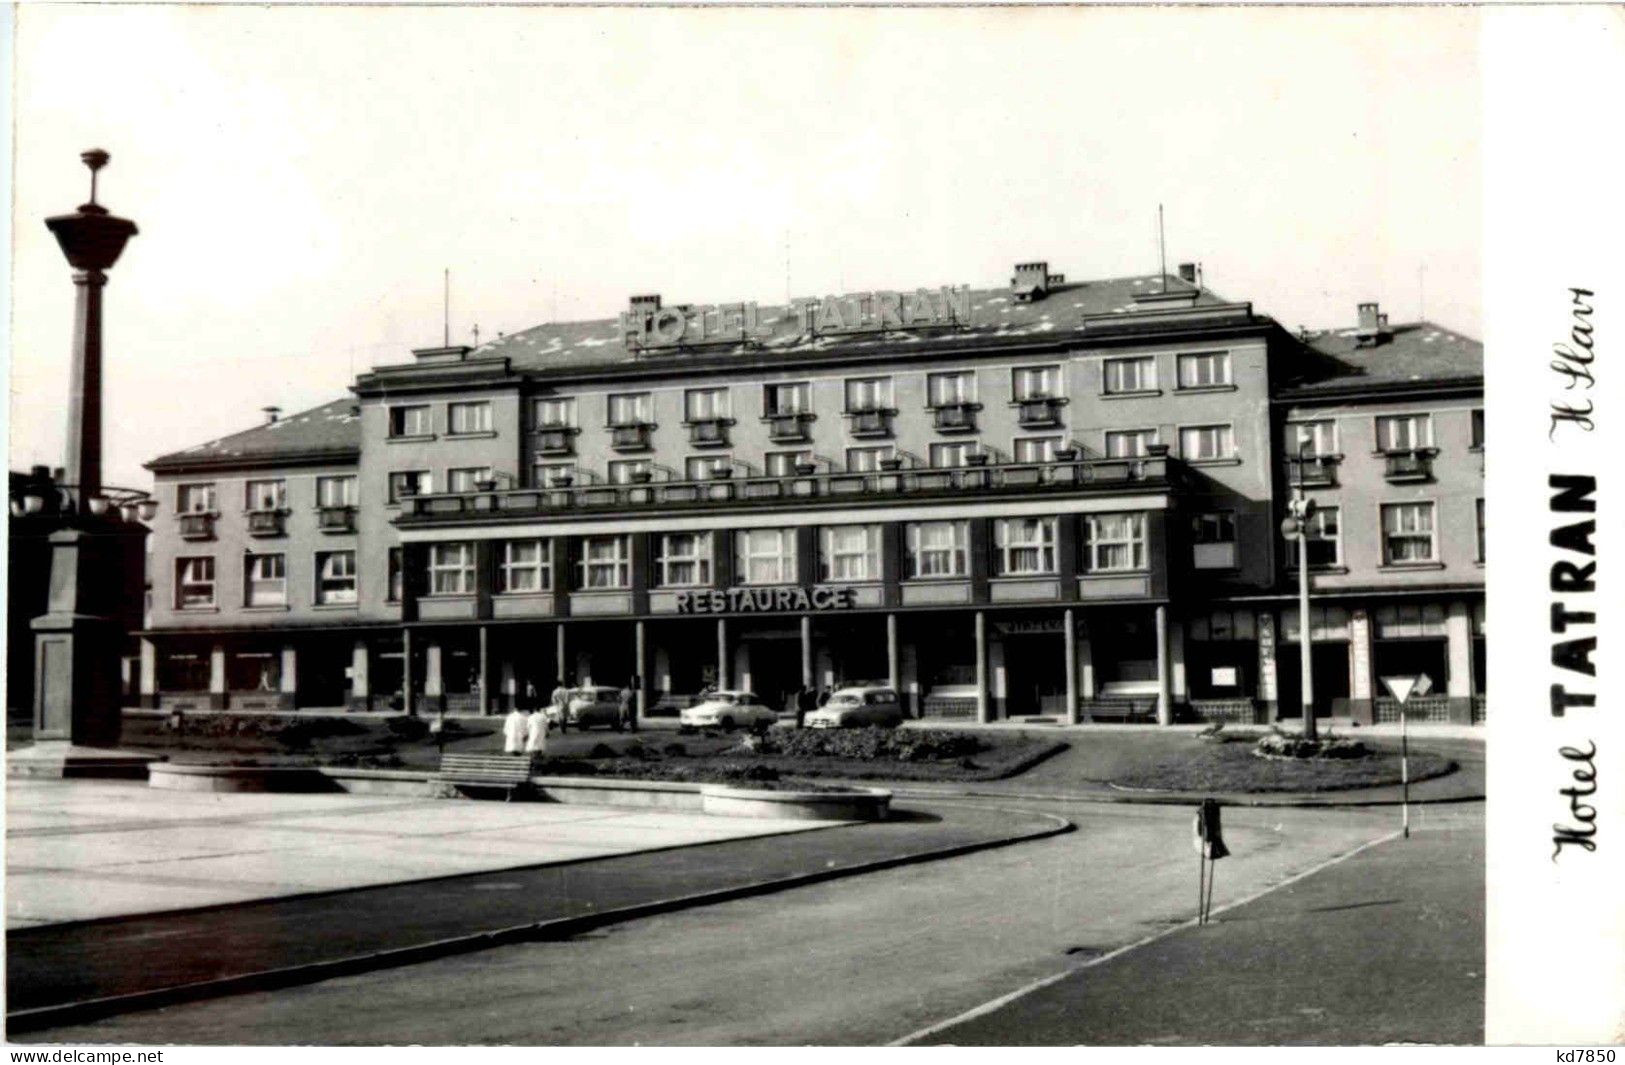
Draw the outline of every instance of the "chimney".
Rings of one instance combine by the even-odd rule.
[[[1049,275],[1047,262],[1016,263],[1011,283],[1014,298],[1019,302],[1026,302],[1041,299],[1047,294],[1052,276],[1055,276],[1057,283],[1062,279],[1059,275]]]
[[[635,314],[657,311],[662,308],[662,300],[660,294],[646,294],[644,295],[634,295],[630,297],[630,309]]]
[[[278,406],[273,405],[261,408],[266,415],[267,419],[266,424],[273,424],[278,421],[282,409]]]
[[[1380,305],[1376,302],[1363,302],[1358,304],[1358,328],[1362,331],[1370,330],[1374,332],[1379,326],[1379,317],[1378,310]]]
[[[1373,347],[1381,344],[1388,335],[1388,314],[1379,312],[1379,304],[1375,301],[1358,303],[1358,322],[1355,334],[1357,347]]]
[[[1178,264],[1178,274],[1181,280],[1190,284],[1197,284],[1197,264],[1190,262]]]

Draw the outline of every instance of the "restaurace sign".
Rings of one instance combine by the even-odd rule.
[[[706,591],[680,591],[675,594],[675,609],[678,614],[711,614],[780,611],[835,611],[852,609],[856,604],[855,588],[816,586],[811,588],[793,587],[759,588],[735,588]]]
[[[913,292],[881,291],[794,300],[788,308],[769,308],[766,315],[756,303],[736,303],[699,307],[676,307],[628,311],[620,314],[620,332],[629,348],[661,348],[703,344],[796,339],[803,336],[834,335],[970,325],[972,316],[969,287],[943,287],[936,290],[919,289]]]

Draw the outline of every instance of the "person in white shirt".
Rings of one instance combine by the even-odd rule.
[[[508,754],[520,754],[524,752],[526,742],[528,718],[524,711],[515,706],[504,719],[504,752]]]
[[[532,754],[545,753],[547,745],[547,738],[550,725],[547,714],[543,708],[538,707],[529,714],[526,723],[526,732],[524,748],[525,752]]]

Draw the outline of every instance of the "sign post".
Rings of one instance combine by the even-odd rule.
[[[1425,673],[1411,676],[1381,677],[1382,683],[1399,705],[1401,729],[1402,819],[1403,836],[1408,839],[1410,834],[1408,791],[1408,743],[1406,703],[1411,695],[1426,695],[1431,689],[1431,677]]]

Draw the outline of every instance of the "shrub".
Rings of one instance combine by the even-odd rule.
[[[834,758],[858,761],[957,761],[987,749],[984,741],[974,735],[955,731],[911,730],[869,727],[857,729],[811,730],[776,730],[762,739],[760,749],[764,752],[803,758]]]
[[[617,755],[613,748],[602,742],[599,742],[593,746],[585,756],[586,758],[595,760],[610,759],[617,757]]]
[[[385,726],[391,737],[401,742],[413,742],[421,740],[428,735],[429,725],[427,721],[419,717],[404,714],[385,718]]]
[[[1259,740],[1255,748],[1255,753],[1268,757],[1308,759],[1308,758],[1355,759],[1368,757],[1371,753],[1362,741],[1327,736],[1323,739],[1310,740],[1298,735],[1287,734],[1277,729]]]
[[[679,757],[686,756],[687,752],[686,747],[683,743],[676,741],[666,743],[661,750],[666,756]]]

